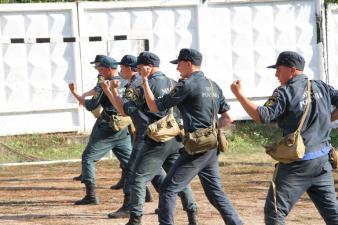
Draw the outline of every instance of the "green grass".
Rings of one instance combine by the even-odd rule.
[[[25,161],[25,159],[19,155],[20,154],[31,156],[44,160],[80,159],[84,147],[84,143],[72,143],[69,138],[70,137],[74,136],[74,134],[64,133],[65,134],[59,133],[57,134],[40,134],[22,135],[12,136],[0,137],[0,142],[1,142],[18,152],[18,154],[2,150],[0,156],[0,162],[13,161]]]
[[[331,144],[335,147],[337,148],[338,146],[338,129],[336,128],[337,129],[333,129],[331,133]]]
[[[41,160],[52,160],[75,159],[80,159],[85,145],[84,139],[73,133],[58,133],[54,134],[41,134],[23,135],[0,137],[0,142],[21,154],[35,157]],[[258,125],[250,121],[237,121],[234,126],[232,133],[229,137],[230,147],[229,151],[225,153],[229,157],[243,156],[257,154],[257,155],[264,154],[265,151],[263,145],[268,143],[281,137],[281,133],[275,124],[264,124]],[[0,163],[30,161],[18,155],[9,153],[0,147]],[[338,129],[334,129],[331,134],[331,142],[334,146],[338,146]]]
[[[230,144],[230,152],[247,153],[245,154],[251,153],[255,153],[258,151],[263,151],[263,145],[268,143],[271,141],[276,139],[282,135],[280,131],[275,124],[256,124],[250,121],[239,121],[235,123],[235,127],[232,133],[229,138]]]
[[[282,134],[280,130],[276,124],[256,124],[250,121],[239,121],[235,123],[235,128],[229,138],[230,142],[230,152],[247,153],[255,153],[258,151],[264,151],[264,145],[280,138]],[[331,133],[331,144],[336,147],[338,146],[338,129],[333,129]]]

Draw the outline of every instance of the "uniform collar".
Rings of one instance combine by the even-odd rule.
[[[124,79],[119,75],[115,76],[114,76],[107,79],[108,80],[117,80]]]
[[[287,84],[288,85],[301,80],[307,79],[307,76],[305,74],[301,74],[299,75],[298,75],[288,81]]]
[[[154,73],[148,78],[150,80],[151,79],[159,76],[163,76],[164,74],[160,71],[158,71]]]
[[[131,83],[137,79],[137,76],[139,76],[137,72],[136,74],[134,74],[130,80],[129,84],[130,83]]]
[[[197,72],[194,72],[190,75],[192,76],[190,76],[186,79],[197,79],[203,77],[204,77],[204,73],[201,71],[195,71]]]

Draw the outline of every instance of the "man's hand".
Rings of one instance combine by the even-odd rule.
[[[76,86],[75,83],[69,83],[68,85],[69,89],[72,93],[76,90]]]
[[[218,128],[230,128],[232,126],[233,120],[231,116],[228,112],[224,112],[220,115],[222,116],[218,119]]]
[[[76,90],[76,86],[75,83],[69,83],[68,86],[70,90],[74,97],[78,100],[80,105],[84,105],[85,103],[85,101],[83,97],[77,94],[75,90]]]
[[[111,87],[114,88],[118,88],[120,86],[121,82],[118,80],[113,80],[109,83],[111,83]]]
[[[147,77],[151,74],[152,70],[153,69],[149,66],[142,66],[138,71],[141,76],[143,80],[147,79]]]
[[[106,80],[101,83],[101,87],[105,93],[109,92],[110,85],[110,81],[108,80]]]
[[[237,95],[242,93],[242,88],[241,81],[239,80],[235,80],[231,85],[231,91],[235,94],[233,95],[237,96],[239,96]]]
[[[231,85],[231,90],[239,102],[250,117],[257,123],[261,123],[260,115],[259,114],[258,110],[258,106],[253,102],[243,95],[242,90],[241,80],[235,80]]]

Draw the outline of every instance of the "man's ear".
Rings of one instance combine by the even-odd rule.
[[[193,65],[191,61],[185,61],[187,62],[189,67],[191,68]]]
[[[295,67],[291,67],[291,70],[292,74],[295,74],[297,70]]]
[[[152,71],[154,66],[151,64],[148,65],[149,68],[146,70]]]

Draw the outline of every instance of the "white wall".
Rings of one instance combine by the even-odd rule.
[[[333,4],[329,4],[327,12],[328,12],[327,23],[328,24],[327,28],[328,52],[327,50],[328,56],[328,80],[327,80],[331,85],[337,89],[338,89],[338,6]]]
[[[79,65],[79,48],[78,43],[65,43],[56,41],[52,43],[33,43],[36,37],[46,37],[57,38],[78,35],[77,20],[75,4],[12,4],[10,5],[0,5],[0,122],[1,126],[0,135],[5,135],[27,133],[81,130],[81,117],[78,113],[77,103],[70,96],[66,85],[69,80],[81,80],[81,75]],[[15,44],[10,43],[10,38],[25,38],[25,43]]]
[[[320,6],[316,0],[285,1],[281,0],[259,1],[225,1],[209,0],[204,6],[197,0],[177,0],[167,1],[80,2],[77,9],[76,3],[0,5],[0,124],[5,128],[0,130],[0,135],[27,133],[65,131],[90,131],[94,120],[90,113],[78,108],[76,101],[68,92],[67,83],[73,81],[77,83],[80,92],[89,90],[95,85],[97,73],[89,63],[98,54],[107,54],[118,60],[125,54],[137,54],[145,49],[145,39],[149,45],[149,50],[159,55],[161,59],[161,70],[174,79],[179,77],[175,66],[168,62],[177,57],[180,49],[186,47],[200,49],[204,56],[202,68],[206,75],[215,80],[223,89],[225,95],[232,107],[232,113],[236,119],[248,118],[231,93],[229,86],[234,79],[241,79],[244,83],[246,94],[261,105],[278,84],[274,76],[274,70],[270,70],[265,67],[273,64],[279,52],[286,50],[294,50],[301,53],[307,61],[305,72],[311,78],[329,79],[322,72],[321,49],[317,45],[316,14]],[[52,37],[51,43],[26,44],[34,37]],[[11,44],[9,39],[18,38],[25,38],[25,44]],[[76,42],[66,43],[62,42],[61,37],[76,37]],[[101,36],[101,41],[89,41],[88,37]],[[127,40],[113,40],[126,35]],[[330,76],[330,82],[337,82],[335,78]],[[337,68],[331,65],[330,70]]]

